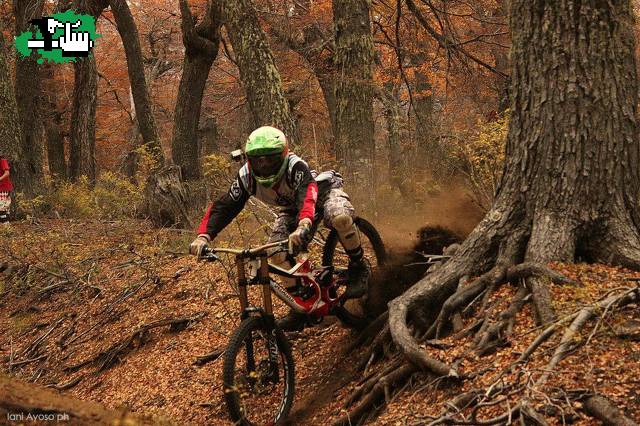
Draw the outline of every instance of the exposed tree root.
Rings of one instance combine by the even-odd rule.
[[[587,396],[582,400],[583,404],[583,410],[591,416],[603,422],[604,425],[609,426],[637,426],[637,423],[627,417],[614,405],[607,399],[600,395],[592,395]]]
[[[197,356],[194,362],[195,365],[201,366],[213,361],[217,360],[224,352],[224,349],[216,349],[211,352],[204,355]]]
[[[336,426],[357,424],[365,415],[369,414],[371,407],[373,406],[390,393],[390,388],[399,383],[407,380],[417,369],[413,364],[404,364],[403,365],[382,376],[377,379],[371,389],[367,391],[364,397],[348,414],[340,418],[332,424]]]
[[[499,321],[482,328],[480,332],[476,334],[475,341],[476,352],[481,356],[489,353],[499,346],[505,344],[507,336],[510,335],[515,321],[515,317],[527,300],[528,290],[522,285],[518,290],[509,307],[499,315]]]
[[[351,409],[337,424],[355,424],[370,413],[371,408],[403,386],[415,372],[424,371],[436,378],[457,378],[462,380],[487,373],[490,369],[471,373],[461,377],[454,364],[450,365],[427,355],[424,339],[431,336],[440,337],[451,330],[450,323],[454,315],[466,310],[483,296],[485,308],[478,311],[484,317],[453,337],[454,341],[469,334],[470,330],[475,330],[474,348],[480,354],[484,354],[506,343],[515,323],[516,315],[533,295],[526,283],[531,279],[563,285],[576,283],[543,265],[529,262],[511,266],[499,263],[469,284],[456,288],[460,269],[453,273],[446,264],[423,279],[425,285],[420,296],[412,296],[409,291],[402,297],[415,297],[421,300],[442,300],[442,309],[421,339],[415,339],[414,334],[419,332],[419,327],[394,334],[394,322],[411,317],[410,303],[398,303],[398,299],[390,303],[389,328],[383,328],[375,338],[367,337],[366,342],[373,342],[360,361],[358,369],[368,371],[391,337],[402,357],[396,359],[385,369],[365,376],[344,406]],[[585,323],[599,314],[603,316],[620,306],[640,300],[639,288],[630,288],[621,293],[610,294],[599,302],[551,322],[510,367],[499,373],[494,383],[486,390],[461,395],[450,403],[451,408],[425,424],[491,425],[518,421],[522,424],[546,425],[545,417],[534,408],[543,392],[544,383],[562,359],[567,356],[573,347],[571,343]],[[506,387],[502,383],[505,374],[525,365],[536,350],[567,322],[571,322],[541,377],[535,382],[528,379],[521,383],[522,379],[530,376],[523,370],[518,372],[516,382]],[[498,304],[490,300],[490,293],[495,290],[504,282],[510,282],[519,286],[510,304],[493,321],[490,314]],[[495,417],[482,419],[478,414],[479,409],[499,404],[507,404],[506,412]],[[444,279],[447,287],[455,289],[448,296],[443,297],[445,285],[437,286],[436,276]],[[442,347],[441,340],[425,341],[428,346]],[[508,405],[507,401],[517,395],[524,395],[520,400]]]
[[[564,359],[571,352],[572,347],[575,343],[574,339],[586,322],[596,316],[596,314],[604,309],[604,315],[612,309],[618,306],[624,305],[640,299],[640,287],[634,287],[622,293],[616,293],[611,295],[592,306],[585,307],[576,314],[571,324],[566,330],[559,344],[541,377],[536,382],[536,386],[539,387],[543,385],[560,361]]]
[[[359,332],[357,339],[346,349],[345,353],[350,353],[354,350],[360,347],[365,346],[370,344],[373,339],[380,333],[380,330],[387,326],[388,311],[381,314],[365,328]]]

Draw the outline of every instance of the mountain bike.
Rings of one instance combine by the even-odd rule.
[[[349,312],[344,305],[346,300],[343,296],[347,278],[346,269],[334,265],[337,259],[336,243],[332,243],[330,234],[325,243],[323,256],[329,264],[314,269],[308,256],[303,254],[299,255],[300,260],[289,270],[269,263],[268,258],[282,251],[291,252],[287,239],[253,248],[206,248],[201,257],[208,261],[218,260],[217,254],[224,253],[235,255],[236,270],[242,322],[232,335],[226,348],[223,360],[223,386],[226,402],[231,419],[237,424],[245,425],[280,424],[287,416],[294,400],[295,382],[295,367],[290,344],[284,333],[276,324],[273,312],[272,293],[296,312],[305,314],[307,324],[319,323],[325,316],[334,315],[347,325],[354,327],[363,326],[367,319]],[[295,293],[291,293],[271,277],[273,275],[301,280],[301,284]],[[250,306],[247,289],[252,286],[260,286],[262,294],[262,306]],[[384,248],[379,240],[374,245],[378,250],[371,255],[380,264],[384,257],[378,260],[378,254],[384,255]],[[275,407],[270,412],[263,407]]]

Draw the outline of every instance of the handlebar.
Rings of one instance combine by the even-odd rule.
[[[288,248],[289,242],[288,240],[281,240],[279,241],[265,244],[257,247],[240,249],[219,247],[209,248],[205,248],[202,253],[201,258],[208,261],[212,261],[219,260],[215,253],[225,253],[232,254],[243,257],[252,257],[261,254],[269,249],[278,247],[282,249]]]

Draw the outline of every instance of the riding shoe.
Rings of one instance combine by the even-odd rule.
[[[348,266],[347,275],[348,273],[347,286],[344,296],[347,299],[359,298],[365,295],[369,279],[371,272],[368,263],[362,259],[358,261],[350,261]]]
[[[300,313],[290,310],[288,314],[284,317],[277,320],[276,323],[277,326],[284,331],[301,331],[304,329],[306,317],[305,314]]]

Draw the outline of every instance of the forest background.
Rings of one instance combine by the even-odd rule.
[[[247,92],[273,91],[286,102],[293,150],[319,170],[336,168],[349,177],[345,183],[356,198],[375,187],[374,196],[358,208],[371,216],[387,210],[410,216],[422,211],[427,198],[453,191],[455,203],[475,220],[489,207],[501,170],[508,116],[507,105],[509,35],[504,2],[425,2],[415,9],[422,21],[404,5],[381,1],[372,3],[368,34],[359,38],[372,45],[362,51],[373,54],[359,62],[353,60],[351,81],[359,92],[366,92],[362,108],[353,119],[340,112],[339,59],[336,55],[349,41],[336,43],[334,32],[337,24],[330,1],[254,2],[250,12],[266,36],[272,60],[246,58],[248,70],[253,60],[277,66],[278,79],[253,83],[238,65],[238,52],[228,26],[219,27],[222,10],[207,7],[207,2],[131,1],[128,5],[134,20],[122,36],[139,38],[140,58],[131,53],[132,72],[144,73],[149,101],[142,111],[152,111],[151,119],[136,111],[136,91],[128,72],[127,57],[112,8],[98,9],[97,30],[100,35],[94,50],[96,66],[87,71],[77,64],[37,64],[34,57],[22,59],[11,44],[13,34],[29,29],[28,22],[38,10],[44,15],[65,7],[64,2],[25,1],[2,5],[0,21],[12,75],[19,69],[14,83],[23,131],[22,156],[13,159],[21,178],[17,190],[26,199],[42,194],[42,187],[58,189],[23,205],[23,212],[34,215],[47,210],[63,215],[94,214],[96,205],[103,215],[112,216],[118,212],[139,213],[140,203],[130,203],[132,196],[139,201],[146,178],[158,159],[149,154],[141,164],[136,158],[145,151],[152,154],[156,136],[166,162],[181,166],[184,181],[204,179],[210,189],[221,190],[236,165],[229,165],[229,151],[242,147],[247,135],[256,126],[285,119],[264,113]],[[216,51],[193,53],[200,62],[184,60],[193,40],[207,40]],[[194,184],[189,202],[198,211],[205,205],[204,185]],[[199,109],[199,86],[193,79],[193,65],[204,67],[205,80]],[[203,32],[206,25],[210,25],[208,35],[188,38],[189,31]],[[111,198],[102,191],[87,193],[97,181],[98,189],[114,193]],[[197,115],[200,110],[200,120],[186,123],[183,117]],[[207,77],[204,57],[213,62]],[[150,130],[140,132],[141,116]],[[90,76],[75,83],[74,73]],[[96,88],[79,86],[96,79]],[[91,114],[95,95],[95,119]],[[59,184],[80,181],[80,185]]]

